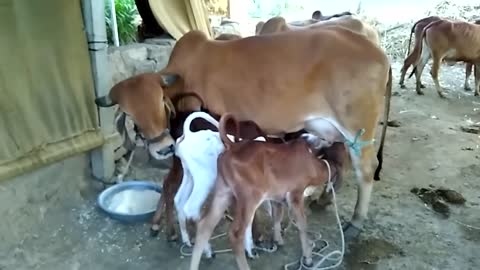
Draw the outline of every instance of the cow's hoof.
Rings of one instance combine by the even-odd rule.
[[[423,83],[422,85],[421,83],[420,88],[425,89],[426,87]]]
[[[170,233],[167,237],[167,242],[174,242],[178,240],[178,235],[175,233],[171,234]]]
[[[306,267],[306,268],[310,268],[313,267],[313,262],[312,258],[307,258],[304,256],[302,256],[302,265]]]
[[[159,233],[160,230],[158,225],[153,225],[150,229],[150,236],[153,237],[157,237]]]
[[[467,86],[464,86],[464,90],[468,92],[468,91],[472,91],[471,87]]]
[[[344,238],[346,242],[349,242],[356,239],[360,234],[362,230],[362,229],[356,226],[350,222],[349,222],[345,224],[344,223],[343,230],[344,234]]]
[[[447,97],[443,94],[439,93],[439,97],[442,99],[447,99]]]
[[[406,86],[404,84],[400,84],[400,88],[402,89],[406,89]]]
[[[282,239],[277,239],[279,240],[275,240],[271,243],[273,244],[272,246],[274,245],[279,246],[283,246],[284,244],[284,240]]]
[[[252,260],[259,258],[258,252],[254,251],[256,250],[251,250],[251,255],[250,252],[246,251],[245,252],[245,253],[247,257],[248,258]]]
[[[417,90],[417,94],[420,95],[424,95],[424,92],[422,91]]]
[[[216,258],[216,253],[213,251],[206,251],[205,253],[205,257],[210,260],[212,260]]]

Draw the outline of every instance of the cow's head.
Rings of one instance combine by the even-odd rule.
[[[135,124],[150,154],[154,159],[159,160],[165,159],[173,155],[174,151],[174,141],[170,134],[170,118],[175,116],[175,110],[169,98],[164,95],[164,91],[160,84],[160,80],[159,76],[153,73],[148,73],[135,76],[120,82],[112,87],[108,95],[96,98],[95,103],[100,107],[110,107],[114,105],[118,105],[120,110],[131,117]],[[117,128],[121,134],[125,133],[124,117],[123,124],[117,124]],[[128,140],[128,134],[124,139]]]

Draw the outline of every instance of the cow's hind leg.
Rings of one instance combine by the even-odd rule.
[[[422,86],[421,80],[421,76],[423,72],[425,66],[430,58],[430,51],[426,43],[423,41],[424,42],[422,51],[421,52],[421,56],[419,61],[416,66],[415,72],[416,82],[416,91],[418,95],[424,95],[423,91],[421,90]]]
[[[480,64],[475,64],[474,69],[475,87],[475,96],[479,96],[480,94]]]
[[[442,59],[434,55],[433,58],[433,62],[431,70],[431,72],[430,72],[435,85],[435,87],[440,98],[446,98],[446,97],[443,93],[440,85],[438,77],[439,73],[440,65],[442,61]]]
[[[469,84],[469,78],[472,72],[472,69],[473,65],[469,63],[466,63],[465,75],[464,90],[467,91],[471,91],[471,88]]]
[[[367,145],[362,150],[361,156],[358,156],[354,151],[350,149],[350,153],[357,180],[357,199],[353,215],[351,222],[344,225],[343,230],[344,228],[345,239],[348,241],[357,237],[363,228],[363,223],[367,216],[373,185],[373,170],[376,160],[374,157],[374,149],[373,145]]]

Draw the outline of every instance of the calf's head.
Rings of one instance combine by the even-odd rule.
[[[165,159],[173,155],[174,151],[174,141],[170,134],[170,118],[175,116],[175,110],[169,98],[165,96],[161,86],[159,76],[153,73],[148,73],[135,76],[120,82],[113,86],[109,93],[104,96],[96,98],[95,103],[100,107],[110,107],[114,105],[118,105],[120,110],[130,116],[139,130],[144,140],[150,154],[155,159],[160,160]]]

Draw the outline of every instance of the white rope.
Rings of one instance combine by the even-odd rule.
[[[277,251],[278,247],[274,244],[271,249],[255,246],[255,243],[253,249],[255,250],[259,250],[268,253],[273,253]],[[192,253],[184,251],[184,247],[188,247],[185,243],[180,247],[180,251],[181,255],[187,257],[192,255]],[[212,252],[216,254],[226,253],[234,251],[231,249],[222,249],[220,250],[213,250]],[[218,238],[223,237],[227,235],[227,233],[222,233],[217,235],[210,238],[210,241],[214,240]],[[229,220],[233,221],[232,217],[228,215],[224,216]]]
[[[131,163],[135,152],[135,149],[133,149],[130,154],[129,158],[126,165],[122,171],[122,172],[119,173],[116,178],[116,182],[117,184],[123,182],[124,176],[127,174]]]
[[[310,267],[305,265],[302,259],[299,260],[300,263],[297,261],[287,264],[284,267],[285,270],[291,270],[293,265],[299,264],[298,270],[303,269],[301,268],[312,270],[321,270],[332,269],[338,267],[342,263],[344,255],[345,247],[345,242],[344,235],[340,219],[336,202],[336,196],[332,181],[331,180],[331,170],[330,165],[326,160],[322,159],[325,163],[327,167],[328,171],[328,180],[327,187],[325,192],[332,191],[334,208],[338,226],[340,231],[342,248],[341,247],[341,251],[335,250],[325,255],[321,253],[329,247],[329,245],[327,241],[321,239],[321,234],[315,232],[313,233],[318,235],[314,241],[312,246],[315,246],[315,242],[321,241],[325,243],[325,246],[316,252],[312,252],[312,260],[314,256],[321,257],[321,260],[317,262],[317,263]],[[335,261],[337,262],[333,265],[322,267],[321,266],[326,260],[331,261]],[[297,226],[290,217],[290,211],[289,213],[290,222],[296,226]],[[311,233],[313,232],[307,231]]]

